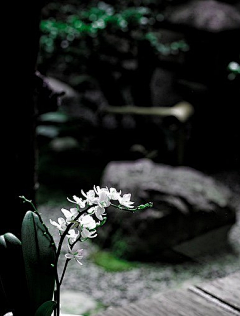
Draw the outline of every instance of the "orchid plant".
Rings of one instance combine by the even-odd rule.
[[[135,207],[131,199],[131,194],[123,194],[114,188],[94,186],[92,190],[85,192],[81,190],[82,197],[75,196],[66,199],[74,205],[68,209],[62,207],[61,211],[63,215],[55,221],[50,219],[50,224],[54,226],[58,231],[59,235],[59,241],[55,242],[46,225],[44,224],[40,214],[31,201],[22,196],[23,201],[31,204],[33,211],[28,211],[23,219],[22,232],[22,240],[21,244],[14,235],[8,233],[0,237],[0,251],[1,246],[11,254],[11,244],[21,245],[26,276],[26,281],[30,299],[33,303],[29,315],[40,316],[60,316],[60,291],[69,261],[74,260],[81,266],[83,263],[83,249],[79,247],[79,243],[97,237],[97,229],[106,223],[107,217],[106,208],[111,207],[124,211],[135,212],[152,207],[152,202],[144,204]],[[65,262],[63,269],[59,269],[59,259],[62,254],[64,245],[66,247]],[[16,313],[17,316],[22,313]]]
[[[131,194],[125,194],[121,195],[121,191],[118,192],[115,188],[101,188],[98,186],[94,186],[94,188],[85,193],[82,189],[81,193],[83,197],[79,197],[75,195],[71,199],[67,198],[68,201],[74,204],[74,207],[69,210],[62,208],[61,211],[65,217],[59,217],[57,222],[50,219],[50,223],[58,229],[60,237],[58,245],[55,266],[57,267],[58,260],[62,249],[63,241],[66,240],[67,244],[68,252],[65,256],[66,260],[61,277],[60,278],[56,272],[56,279],[55,300],[57,304],[54,315],[59,316],[59,295],[60,289],[66,270],[68,264],[71,259],[75,259],[78,264],[82,265],[83,249],[75,249],[77,242],[82,242],[97,236],[97,228],[101,226],[105,223],[107,218],[106,209],[110,206],[123,210],[133,212],[144,209],[151,206],[151,202],[134,208],[133,203],[131,200]]]

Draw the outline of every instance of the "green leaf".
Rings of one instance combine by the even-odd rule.
[[[42,222],[40,215],[29,210],[25,215],[22,225],[22,246],[26,275],[27,283],[31,301],[35,312],[44,302],[52,300],[55,281],[55,269],[51,266],[55,261],[56,253],[52,238],[46,227]]]
[[[6,241],[6,246],[11,249],[21,249],[21,242],[14,234],[10,233],[6,233],[5,235],[4,233],[5,243]]]
[[[6,249],[7,247],[6,242],[3,234],[2,236],[1,234],[0,239],[0,249]]]
[[[16,236],[11,233],[6,233],[0,237],[0,283],[0,305],[2,310],[2,304],[11,309],[15,311],[16,315],[30,315],[31,311],[26,307],[29,300],[28,291],[26,281],[24,264],[23,259],[21,242]]]
[[[53,311],[56,306],[56,302],[52,301],[47,301],[43,303],[37,310],[34,316],[51,316]]]

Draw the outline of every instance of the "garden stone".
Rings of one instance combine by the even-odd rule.
[[[193,0],[188,3],[173,7],[169,6],[166,11],[166,19],[170,22],[179,26],[183,25],[205,31],[210,32],[221,32],[231,30],[239,30],[240,26],[240,14],[237,9],[236,4],[231,4],[225,3],[221,1],[209,0]]]
[[[231,191],[215,180],[210,176],[189,167],[176,167],[155,163],[147,159],[141,159],[134,162],[110,162],[106,167],[103,173],[101,185],[121,189],[123,193],[131,193],[133,201],[137,204],[153,201],[153,207],[133,214],[108,208],[108,220],[99,233],[98,241],[102,247],[110,248],[115,254],[128,259],[145,261],[159,259],[173,255],[173,260],[177,259],[177,252],[193,258],[207,252],[219,249],[226,244],[228,232],[236,220],[235,211],[231,203]]]

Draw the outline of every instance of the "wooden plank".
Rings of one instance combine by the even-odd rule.
[[[172,291],[168,293],[164,293],[160,299],[162,314],[157,315],[166,316],[170,315],[173,316],[209,316],[232,315],[232,312],[231,312],[219,305],[214,302],[214,301],[206,299],[206,298],[195,294],[188,290],[180,290],[176,291]]]
[[[225,303],[234,308],[240,312],[240,271],[239,271],[226,276],[228,277],[220,278],[210,282],[202,283],[195,287],[197,289],[203,292],[204,293],[208,294],[222,302]],[[194,287],[192,290],[194,291]]]
[[[217,304],[213,301],[209,300],[202,296],[192,292],[186,289],[183,290],[173,291],[157,295],[152,299],[147,299],[130,304],[122,307],[110,308],[105,311],[98,314],[95,316],[171,316],[228,316],[236,314],[231,311],[224,308],[221,305]]]

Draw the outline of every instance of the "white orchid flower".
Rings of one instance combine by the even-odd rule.
[[[109,189],[109,193],[108,195],[111,201],[112,200],[117,200],[119,199],[121,194],[121,189],[118,193],[117,190],[115,188],[111,188]]]
[[[98,186],[94,186],[94,190],[95,192],[98,196],[97,201],[96,199],[96,204],[97,204],[101,207],[108,207],[110,204],[109,191],[107,187],[105,188],[101,188]]]
[[[81,191],[82,195],[86,198],[85,202],[89,205],[97,204],[96,203],[97,201],[94,190],[89,190],[86,194],[82,189]]]
[[[110,206],[110,199],[107,192],[104,190],[103,190],[99,193],[98,204],[99,206],[103,208],[106,207]]]
[[[73,200],[72,200],[68,198],[67,199],[69,202],[77,204],[80,208],[84,208],[85,206],[86,201],[83,201],[82,198],[80,198],[75,195],[73,196]]]
[[[84,239],[89,238],[93,238],[97,236],[96,230],[91,231],[90,232],[87,228],[83,227],[81,233],[81,237]]]
[[[94,189],[95,193],[99,196],[102,191],[106,191],[104,192],[109,193],[109,191],[107,187],[105,188],[100,188],[100,186],[95,186],[94,184]]]
[[[67,235],[65,236],[71,241],[69,242],[74,243],[76,241],[80,234],[78,230],[77,234],[74,229],[70,229]]]
[[[135,202],[130,201],[131,197],[131,194],[124,194],[121,198],[121,195],[118,200],[120,204],[128,208],[132,208],[135,206],[131,205]]]
[[[87,214],[83,214],[79,219],[78,222],[79,220],[80,225],[84,228],[91,229],[89,230],[95,229],[97,224],[96,223],[94,219],[93,219],[91,215]]]
[[[50,218],[50,223],[54,226],[56,226],[59,230],[60,231],[65,231],[66,227],[67,229],[67,224],[65,220],[65,219],[60,217],[59,219],[58,217],[58,222],[52,221]]]
[[[95,214],[95,215],[98,219],[102,221],[103,219],[103,215],[107,214],[105,212],[105,208],[98,205],[98,206],[91,207],[88,211],[89,214],[91,215]]]
[[[95,220],[93,219],[91,215],[87,214],[84,214],[80,217],[79,222],[80,224],[82,229],[81,232],[81,236],[83,239],[88,238],[93,238],[97,236],[95,228],[96,228],[97,224]]]
[[[94,190],[97,195],[99,195],[100,190],[101,190],[100,186],[95,186],[94,184]]]
[[[77,208],[70,208],[70,210],[69,210],[62,208],[61,210],[64,215],[66,218],[66,222],[69,223],[75,218],[78,214],[79,213]]]
[[[105,212],[105,208],[100,206],[96,206],[95,210],[95,214],[97,218],[101,221],[103,220],[103,215],[107,214]]]
[[[93,215],[95,212],[96,207],[94,206],[92,207],[87,210],[88,214]]]
[[[70,259],[74,259],[81,265],[83,264],[78,260],[80,260],[84,257],[82,255],[83,249],[81,249],[74,251],[69,248],[71,247],[67,247],[70,249],[67,251],[70,251],[66,254],[65,255],[66,258],[72,260]]]

